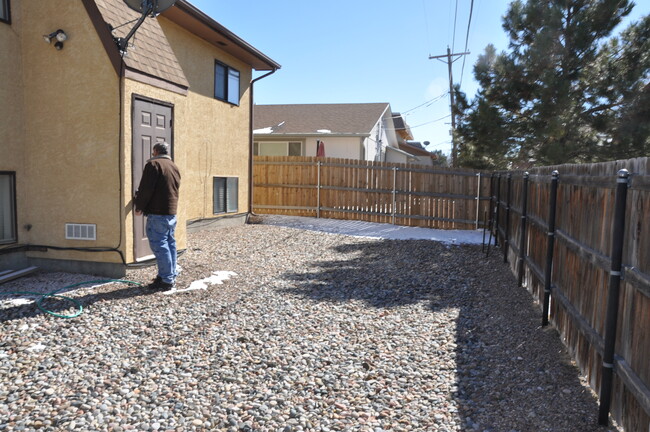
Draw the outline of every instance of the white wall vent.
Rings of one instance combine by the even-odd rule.
[[[66,239],[83,240],[96,240],[96,224],[85,224],[65,223],[66,231]]]

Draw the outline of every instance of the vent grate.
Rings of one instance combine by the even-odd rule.
[[[66,235],[65,239],[84,240],[96,240],[96,224],[84,224],[66,223],[65,227]]]

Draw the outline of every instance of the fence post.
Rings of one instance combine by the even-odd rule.
[[[478,181],[477,191],[476,206],[476,214],[475,229],[478,230],[479,224],[479,217],[480,199],[481,179],[481,172],[477,173]]]
[[[490,202],[488,212],[489,218],[488,225],[488,229],[489,233],[487,245],[486,257],[489,256],[490,246],[492,242],[493,227],[494,215],[494,210],[492,206],[494,199],[494,180],[495,174],[491,172],[490,181]]]
[[[509,245],[509,237],[510,213],[511,197],[512,175],[511,173],[507,173],[507,189],[506,206],[505,229],[504,236],[503,255],[504,253],[503,262],[507,264],[507,257]]]
[[[521,221],[520,228],[521,229],[519,250],[518,267],[518,286],[523,286],[524,265],[525,257],[526,226],[527,222],[527,202],[529,173],[524,171],[523,178],[522,209]]]
[[[495,228],[494,247],[498,246],[499,224],[499,219],[500,197],[501,175],[500,172],[497,176],[496,198],[495,215]]]
[[[600,394],[599,424],[607,426],[610,409],[613,375],[619,300],[619,295],[625,227],[626,202],[629,177],[629,173],[625,168],[618,171],[617,180],[614,217],[612,234],[611,267],[609,279],[609,288],[606,313],[604,348]]]
[[[542,317],[542,326],[548,325],[549,321],[548,317],[551,289],[551,284],[553,257],[554,251],[555,229],[555,221],[557,202],[557,194],[559,173],[556,169],[552,173],[551,185],[549,195],[550,202],[549,207],[548,221],[547,244],[546,263],[544,279],[544,293]]]
[[[395,224],[396,204],[396,179],[397,167],[393,167],[393,181],[392,202],[392,222],[393,226]]]
[[[320,218],[320,202],[321,182],[321,161],[318,161],[317,164],[317,218]]]

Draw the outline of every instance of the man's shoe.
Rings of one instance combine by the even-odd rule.
[[[148,288],[154,290],[159,290],[164,291],[174,289],[175,285],[172,281],[172,283],[163,282],[161,278],[157,277],[152,283],[148,285]]]

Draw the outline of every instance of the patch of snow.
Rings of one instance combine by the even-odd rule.
[[[27,348],[28,351],[35,352],[40,352],[44,351],[47,347],[39,342]]]
[[[320,129],[316,131],[319,133],[328,134],[332,133],[331,130],[327,129]]]
[[[182,289],[174,289],[167,291],[163,292],[163,294],[168,295],[200,289],[207,290],[209,285],[223,284],[227,280],[231,278],[231,276],[237,276],[236,272],[228,271],[214,271],[210,277],[195,281],[192,282],[188,288]]]
[[[265,127],[267,128],[257,129],[253,130],[253,133],[256,134],[272,134],[273,132],[273,127]]]
[[[263,224],[295,228],[337,234],[349,235],[359,237],[401,240],[426,240],[437,241],[449,244],[483,244],[483,230],[447,230],[416,227],[408,227],[396,225],[357,221],[275,215],[264,215]]]
[[[18,298],[14,299],[3,300],[1,304],[4,304],[12,306],[19,306],[26,305],[34,303],[34,300],[26,298]]]

